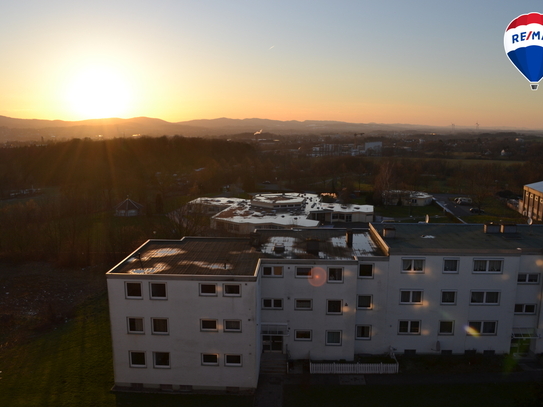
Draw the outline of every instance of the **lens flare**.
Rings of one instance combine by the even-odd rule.
[[[313,267],[311,271],[311,275],[312,277],[308,280],[311,285],[316,287],[321,286],[326,283],[327,278],[326,273],[326,272],[323,268],[319,267]]]

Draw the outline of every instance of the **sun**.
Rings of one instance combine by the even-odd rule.
[[[88,67],[75,75],[69,85],[67,92],[67,98],[70,110],[77,116],[86,119],[106,118],[115,117],[123,117],[128,110],[131,99],[129,88],[123,76],[110,67],[104,66],[96,66],[92,67]]]

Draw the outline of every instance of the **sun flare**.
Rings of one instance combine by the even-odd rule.
[[[128,85],[122,75],[107,67],[90,67],[76,74],[70,84],[67,93],[68,102],[73,113],[82,118],[88,119],[118,117],[123,117],[128,110],[131,98]]]

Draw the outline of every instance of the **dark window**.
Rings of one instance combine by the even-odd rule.
[[[127,297],[140,298],[142,297],[141,283],[126,282],[126,295]]]
[[[164,299],[167,297],[166,290],[166,284],[164,283],[152,283],[150,284],[151,288],[151,298],[154,299]]]

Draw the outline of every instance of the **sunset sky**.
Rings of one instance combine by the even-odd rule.
[[[0,66],[0,115],[21,118],[76,120],[104,117],[154,117],[173,122],[195,119],[232,118],[263,118],[281,120],[334,120],[362,123],[394,123],[469,126],[543,129],[543,88],[532,92],[528,82],[507,59],[503,44],[504,31],[510,21],[522,13],[543,12],[542,1],[458,0],[451,3],[439,0],[327,1],[191,0],[135,0],[127,1],[21,0],[4,2],[0,16],[0,47],[3,57]]]

